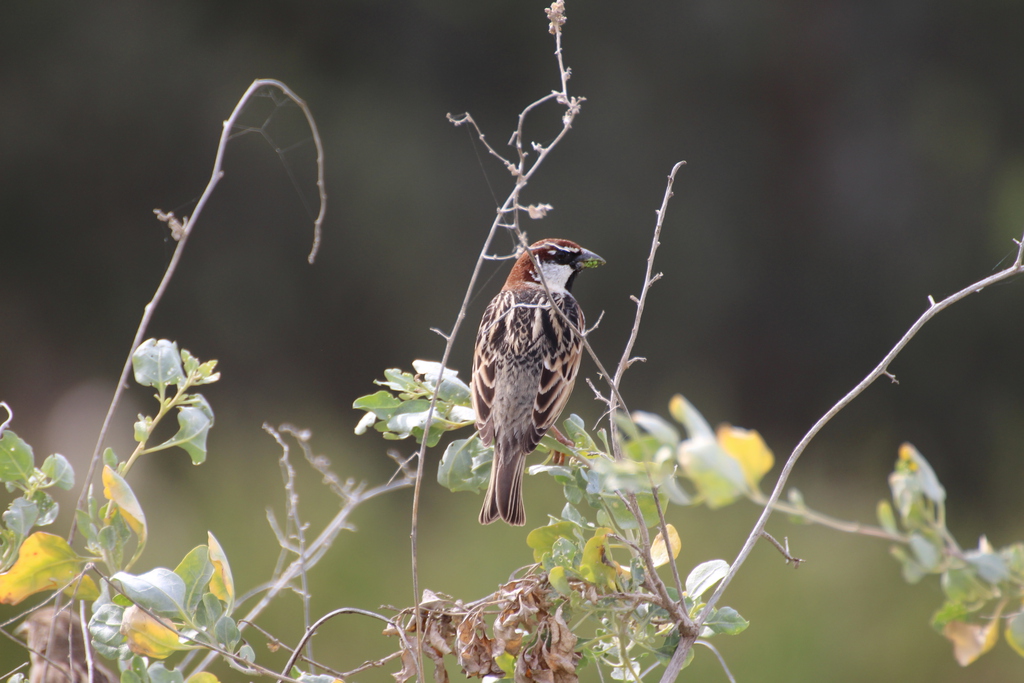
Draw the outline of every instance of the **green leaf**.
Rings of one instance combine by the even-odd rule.
[[[563,432],[566,437],[573,441],[576,448],[581,450],[594,451],[599,451],[593,439],[586,430],[584,421],[577,415],[571,414],[567,419],[563,421]]]
[[[902,565],[901,570],[905,581],[912,584],[917,583],[927,573],[915,559],[903,547],[897,546],[890,547],[890,552]]]
[[[34,460],[32,448],[11,430],[7,428],[0,439],[0,481],[9,482],[26,485],[34,472]]]
[[[176,446],[187,451],[194,465],[202,464],[205,460],[207,455],[206,441],[210,429],[214,423],[214,417],[212,409],[203,396],[195,393],[193,405],[179,408],[178,420],[179,430],[172,438],[151,450],[163,449]]]
[[[184,683],[184,678],[182,672],[175,670],[168,670],[161,662],[156,662],[149,666],[147,672],[152,683]]]
[[[685,585],[687,593],[691,599],[697,600],[710,588],[725,577],[729,570],[729,564],[723,560],[715,559],[701,564],[694,568],[686,578]]]
[[[136,442],[143,443],[148,440],[153,427],[153,421],[151,417],[139,414],[138,419],[134,424],[133,428],[134,430],[133,435]]]
[[[534,550],[534,560],[539,563],[544,555],[552,551],[552,547],[559,538],[566,538],[575,541],[577,525],[567,521],[562,521],[534,529],[527,535],[527,545]]]
[[[33,502],[22,497],[18,498],[11,502],[8,510],[3,513],[2,518],[5,526],[16,534],[19,538],[19,544],[21,538],[28,536],[38,517],[38,506]]]
[[[186,589],[184,579],[166,568],[157,568],[140,575],[132,575],[125,572],[119,572],[110,579],[119,583],[123,591],[131,600],[161,616],[184,619],[189,616],[185,609]]]
[[[386,386],[398,393],[415,393],[420,394],[424,393],[422,385],[416,381],[413,375],[396,368],[384,370],[385,381],[375,381],[375,383],[381,386]]]
[[[216,623],[225,612],[222,602],[213,593],[207,592],[203,597],[196,609],[195,616],[196,623],[205,630],[211,631]]]
[[[70,490],[74,485],[74,470],[66,458],[60,454],[52,454],[45,459],[41,469],[42,471],[55,485],[63,490]]]
[[[637,520],[624,501],[612,493],[604,493],[602,497],[606,506],[611,512],[616,524],[623,529],[635,529],[639,527]],[[635,496],[645,527],[652,527],[660,521],[653,495],[647,492],[637,492]],[[667,504],[667,494],[659,491],[659,499],[663,507]]]
[[[180,577],[184,583],[185,592],[183,605],[189,614],[193,613],[206,591],[214,572],[214,567],[209,558],[209,551],[206,545],[199,545],[187,554],[173,572]]]
[[[956,602],[948,601],[932,616],[931,626],[941,634],[946,624],[952,621],[963,621],[969,617],[969,611],[962,603]]]
[[[714,612],[704,624],[705,628],[710,629],[712,634],[736,635],[744,630],[749,626],[749,622],[744,618],[734,609],[730,607],[723,607],[714,611]]]
[[[395,410],[403,404],[402,400],[396,397],[387,391],[382,390],[372,394],[358,398],[353,404],[353,408],[368,411],[374,413],[379,419],[386,420],[393,414]]]
[[[582,527],[586,526],[587,523],[575,506],[568,502],[563,508],[561,516],[564,519]],[[573,490],[578,491],[578,489],[574,489]]]
[[[405,402],[395,410],[387,421],[387,426],[390,431],[400,435],[404,438],[410,435],[416,429],[422,430],[426,423],[430,405],[430,399],[418,399]],[[438,416],[435,414],[432,421],[436,420]]]
[[[302,673],[298,676],[298,680],[302,683],[333,683],[339,680],[334,676],[326,674],[314,674]]]
[[[230,652],[234,651],[241,637],[241,635],[234,620],[225,614],[217,622],[214,628],[214,634],[217,640],[224,648]]]
[[[182,367],[177,344],[168,340],[160,340],[148,339],[141,344],[133,354],[132,359],[135,379],[140,385],[160,388],[169,385],[179,386],[185,381],[186,376]]]
[[[883,500],[878,503],[876,510],[877,517],[880,525],[883,529],[892,534],[899,534],[892,506],[888,501]]]
[[[37,506],[38,514],[35,524],[38,526],[47,526],[55,521],[59,512],[59,504],[46,491],[38,490],[31,496],[30,500]]]
[[[567,504],[578,505],[583,501],[584,493],[583,489],[581,489],[575,477],[573,477],[563,486],[563,494],[568,502]]]
[[[488,484],[490,473],[490,465],[493,455],[493,449],[484,445],[476,435],[470,438],[452,441],[446,449],[439,464],[437,477],[438,483],[452,491],[469,491],[478,492],[484,489]]]
[[[118,508],[107,524],[100,529],[97,536],[104,558],[109,565],[116,568],[122,567],[125,547],[131,536],[131,531],[121,510]]]
[[[933,541],[918,533],[914,533],[910,536],[909,545],[918,564],[926,571],[931,572],[937,569],[942,558],[942,548],[938,541]]]
[[[125,638],[120,632],[121,625],[125,608],[113,603],[105,603],[95,610],[89,624],[89,630],[92,637],[92,643],[98,653],[108,659],[116,661],[128,659],[132,656]]]
[[[973,603],[990,599],[994,596],[991,588],[979,579],[975,570],[969,566],[967,567],[950,569],[941,575],[941,587],[949,600],[958,603]]]
[[[991,584],[995,584],[1007,580],[1010,575],[1008,566],[1004,558],[995,552],[980,549],[965,552],[965,557],[969,564],[976,569],[980,578]],[[983,545],[988,545],[987,541],[983,541]]]
[[[116,470],[119,464],[117,456],[112,448],[109,447],[104,450],[103,455],[103,463],[111,468]]]
[[[470,388],[458,378],[458,372],[447,367],[444,371],[438,396],[438,400],[461,405],[470,405]],[[431,394],[436,385],[436,381],[442,367],[440,363],[415,359],[412,364],[417,373],[423,375]]]

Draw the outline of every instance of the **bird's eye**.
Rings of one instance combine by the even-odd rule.
[[[567,251],[559,249],[554,256],[555,262],[561,265],[568,265],[572,263],[577,256],[577,254]]]

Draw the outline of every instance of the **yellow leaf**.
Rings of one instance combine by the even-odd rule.
[[[756,430],[748,430],[725,424],[718,427],[716,434],[718,442],[722,449],[739,462],[748,483],[753,489],[757,489],[760,481],[767,472],[771,470],[774,462],[773,454],[760,435]]]
[[[30,595],[46,590],[56,589],[70,582],[81,572],[83,567],[88,560],[78,555],[62,537],[43,532],[36,532],[27,537],[19,550],[18,559],[8,572],[0,574],[0,602],[8,604],[17,604]]]
[[[78,579],[64,589],[64,592],[69,598],[87,601],[92,601],[98,598],[100,594],[99,589],[93,579],[87,574],[82,574]]]
[[[1020,656],[1024,657],[1024,613],[1018,612],[1016,615],[1009,619],[1005,631],[1005,638],[1010,645]]]
[[[192,649],[190,645],[180,643],[179,638],[175,631],[169,627],[174,625],[167,619],[156,620],[137,606],[133,605],[125,610],[119,632],[126,637],[128,646],[133,653],[158,659],[165,659],[176,651]]]
[[[208,532],[208,539],[209,559],[215,569],[209,585],[210,591],[227,605],[226,611],[229,615],[233,610],[235,595],[235,590],[231,571],[226,554],[212,532]]]
[[[616,576],[620,565],[612,559],[609,552],[607,541],[607,537],[611,532],[611,528],[601,527],[596,529],[592,538],[586,542],[580,564],[580,574],[587,581],[601,588],[612,590],[617,590]]]
[[[104,486],[104,496],[116,504],[130,527],[138,537],[140,545],[145,545],[147,534],[147,527],[145,515],[135,495],[125,480],[112,469],[105,465],[102,474],[102,479]]]
[[[569,596],[572,591],[565,573],[565,567],[561,566],[553,566],[548,574],[548,579],[553,588],[560,594],[564,596]]]
[[[667,547],[663,534],[659,532],[652,543],[651,550],[652,557],[655,567],[659,567],[667,564],[670,560],[667,548],[671,547],[672,560],[677,557],[681,548],[681,542],[677,531],[673,525],[667,524],[666,526],[669,538],[669,543]]]
[[[199,672],[192,675],[186,680],[186,683],[219,683],[218,679],[215,675],[208,672]]]
[[[967,623],[959,621],[948,622],[943,629],[943,635],[953,643],[954,657],[961,666],[967,666],[994,647],[998,640],[999,634],[998,628],[1000,620],[999,616],[1002,610],[1001,604],[996,614],[984,625]]]

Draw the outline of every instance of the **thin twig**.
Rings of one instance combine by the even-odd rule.
[[[287,520],[285,532],[287,536],[290,526],[297,542],[297,552],[299,563],[300,594],[303,606],[303,624],[305,628],[309,629],[311,616],[310,607],[310,596],[307,583],[307,573],[305,565],[302,559],[305,554],[305,546],[304,527],[299,517],[298,508],[299,497],[295,487],[295,471],[290,462],[289,458],[290,448],[278,431],[268,424],[264,422],[263,429],[274,438],[280,447],[282,452],[279,462],[284,480],[286,499]],[[311,643],[305,655],[311,662],[314,658]],[[293,430],[291,435],[296,436]]]
[[[657,219],[647,262],[644,280],[639,299],[634,298],[636,305],[636,312],[633,326],[611,383],[612,390],[609,396],[610,437],[613,444],[618,441],[617,423],[614,419],[617,401],[621,401],[619,390],[623,375],[631,363],[630,359],[639,331],[648,293],[651,287],[662,275],[654,273],[654,263],[658,247],[660,246],[660,236],[669,202],[673,195],[673,186],[677,172],[687,162],[681,161],[673,166],[668,177],[662,203],[657,212]]]
[[[715,646],[713,646],[708,640],[700,639],[695,642],[711,650],[717,658],[730,683],[736,683],[736,679],[730,671],[724,658]]]
[[[311,128],[317,149],[318,179],[317,183],[320,194],[320,211],[314,222],[314,243],[308,258],[311,264],[320,245],[321,227],[326,209],[326,200],[323,151],[318,130],[306,103],[282,82],[272,79],[258,79],[251,84],[239,100],[228,119],[224,122],[210,179],[199,200],[191,217],[185,220],[174,252],[154,295],[146,306],[117,383],[113,398],[104,419],[92,454],[82,490],[76,505],[77,509],[84,510],[87,496],[88,484],[94,477],[109,427],[124,391],[128,386],[128,377],[132,367],[132,357],[145,335],[155,310],[162,299],[177,268],[194,225],[224,174],[223,165],[224,157],[231,134],[242,111],[256,92],[265,87],[278,88],[301,108]],[[69,543],[73,542],[77,531],[77,518],[73,517],[68,537]]]
[[[681,600],[684,590],[675,558],[672,554],[672,546],[668,530],[668,526],[659,497],[659,488],[652,485],[652,493],[659,519],[659,524],[662,535],[669,553],[668,557],[677,591],[677,594]],[[652,478],[648,469],[648,479]]]
[[[800,518],[802,522],[819,525],[842,532],[861,535],[890,541],[903,544],[907,544],[910,540],[908,535],[888,531],[880,527],[842,520],[811,509],[804,506],[798,507],[786,502],[779,500],[772,505],[776,511]],[[768,504],[768,499],[759,491],[747,495],[751,502],[762,506]]]
[[[298,658],[301,651],[318,629],[322,625],[336,616],[347,614],[357,614],[376,618],[388,624],[397,632],[405,647],[410,647],[403,630],[398,624],[384,616],[371,611],[355,608],[346,608],[334,609],[322,617],[307,628],[302,638],[293,651],[282,672],[282,679],[291,670]]]
[[[766,531],[761,531],[761,537],[766,539],[782,554],[787,564],[792,564],[794,568],[798,568],[801,564],[807,560],[795,557],[790,552],[788,542],[788,538],[784,538],[784,544],[775,539],[771,534]]]
[[[267,647],[272,651],[282,648],[290,654],[294,652],[294,649],[290,648],[270,632],[254,622],[246,622],[246,625],[254,629],[262,635],[269,641]],[[337,671],[325,665],[321,662],[310,660],[303,655],[299,659],[319,669],[323,672],[343,680],[348,674]]]

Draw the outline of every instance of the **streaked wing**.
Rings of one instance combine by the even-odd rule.
[[[543,356],[543,365],[533,410],[533,430],[534,442],[529,450],[533,449],[558,418],[571,395],[582,355],[582,341],[555,312],[546,309],[545,314],[552,316],[550,323],[543,326],[545,339],[541,345]],[[556,301],[569,320],[574,323],[578,330],[585,325],[582,311],[573,297],[556,297]]]
[[[495,398],[495,387],[501,355],[507,352],[507,344],[502,341],[507,333],[506,317],[514,303],[514,298],[512,292],[504,291],[496,295],[486,309],[482,318],[474,350],[472,381],[472,405],[476,414],[476,425],[483,443],[489,446],[493,440],[493,425],[490,418]]]

